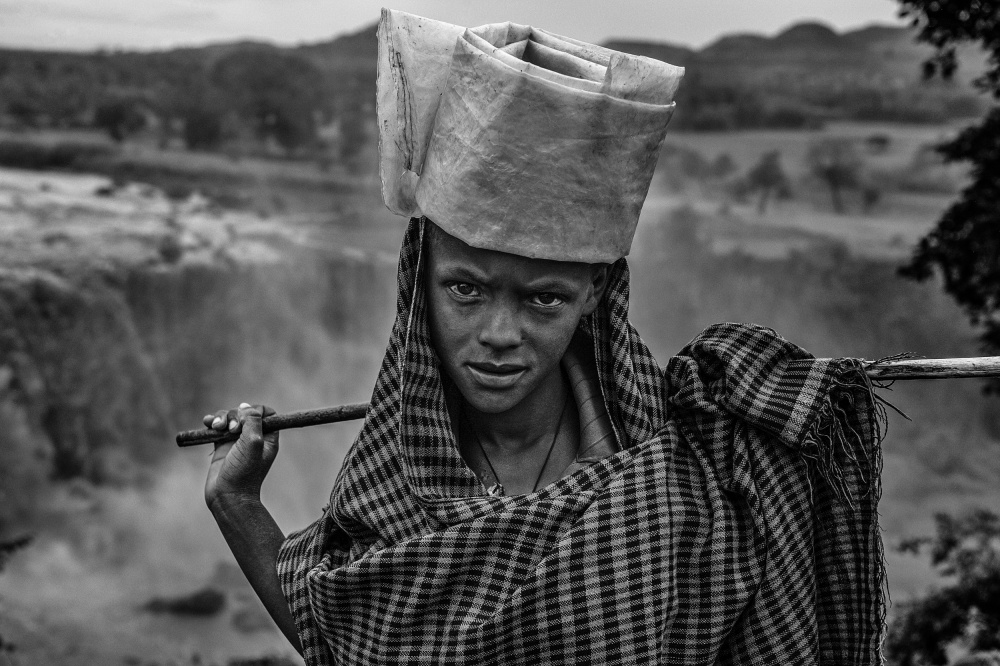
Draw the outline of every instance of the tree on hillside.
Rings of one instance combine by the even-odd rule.
[[[978,124],[970,126],[952,140],[938,147],[948,162],[967,162],[971,167],[971,182],[943,215],[933,230],[921,240],[910,263],[900,270],[903,275],[919,280],[928,279],[937,269],[943,277],[945,289],[965,310],[974,324],[982,324],[985,330],[982,339],[988,349],[1000,350],[1000,232],[1000,118],[1000,46],[1000,9],[996,2],[979,0],[900,0],[902,14],[919,30],[918,39],[935,47],[936,54],[924,64],[924,76],[951,79],[958,67],[957,46],[971,43],[982,45],[988,56],[986,71],[975,81],[976,88],[994,99],[994,106]]]
[[[223,113],[219,109],[206,105],[192,105],[181,111],[181,118],[183,122],[183,137],[186,147],[193,150],[211,150],[219,147],[223,139]]]
[[[316,135],[316,116],[321,104],[323,89],[322,76],[313,64],[304,58],[267,47],[236,51],[220,59],[212,69],[211,78],[224,94],[235,111],[254,131],[260,139],[272,139],[287,151],[291,152],[312,142]]]
[[[205,80],[193,82],[183,96],[177,96],[170,108],[171,117],[179,119],[182,125],[181,133],[186,147],[193,150],[214,150],[222,145],[226,136],[225,120],[228,114],[234,114],[233,110],[227,107],[227,100]]]
[[[839,214],[845,212],[842,195],[844,190],[856,188],[860,185],[863,162],[852,141],[841,138],[830,138],[818,141],[810,145],[807,155],[807,162],[811,173],[829,187],[833,209]]]
[[[115,142],[121,142],[129,136],[143,129],[146,124],[146,117],[142,101],[134,98],[123,97],[107,99],[96,107],[93,122],[94,126],[104,130]]]
[[[930,546],[931,562],[940,573],[948,577],[949,583],[920,599],[903,605],[902,611],[892,624],[884,646],[890,662],[903,666],[922,664],[947,664],[946,648],[956,642],[964,642],[972,652],[1000,649],[1000,516],[987,510],[980,510],[958,518],[943,514],[936,515],[936,537],[910,540],[901,545],[900,551],[918,553],[924,546]]]
[[[764,214],[771,196],[786,197],[790,196],[790,182],[781,165],[780,158],[780,151],[770,151],[762,156],[755,166],[751,168],[746,177],[748,190],[752,192],[756,191],[758,195],[758,214]]]
[[[738,167],[730,154],[725,151],[716,157],[712,162],[709,171],[711,177],[719,180],[724,179],[736,171]]]

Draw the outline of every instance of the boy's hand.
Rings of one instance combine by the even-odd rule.
[[[216,444],[208,472],[205,489],[206,502],[211,509],[221,499],[259,499],[261,486],[278,452],[278,432],[262,435],[262,417],[274,414],[274,410],[263,405],[253,406],[243,402],[237,410],[223,410],[205,416],[203,420],[205,426],[222,432],[240,432],[238,441]]]

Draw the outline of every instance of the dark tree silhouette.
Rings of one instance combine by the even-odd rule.
[[[181,115],[184,124],[183,135],[185,144],[188,148],[196,150],[209,150],[217,148],[221,144],[223,137],[223,115],[221,111],[206,105],[198,106],[193,105],[183,111]]]
[[[882,199],[882,192],[880,188],[873,184],[867,184],[862,189],[862,208],[865,215],[870,214]]]
[[[832,138],[818,141],[810,145],[807,155],[807,163],[812,174],[826,184],[830,191],[833,210],[838,213],[844,213],[842,191],[859,187],[863,162],[851,140],[838,138]]]
[[[762,156],[758,163],[747,173],[747,186],[750,191],[756,191],[758,195],[758,214],[764,214],[772,195],[780,197],[787,197],[790,193],[790,182],[781,165],[780,156],[780,151],[770,151]]]
[[[171,96],[168,102],[160,105],[161,114],[165,117],[181,123],[181,136],[187,148],[195,150],[212,150],[220,148],[226,138],[225,121],[228,115],[235,118],[236,112],[232,96],[224,93],[211,83],[208,71],[202,71],[190,76],[183,91]]]
[[[725,152],[718,155],[712,162],[710,168],[710,177],[718,179],[723,179],[737,171],[737,166],[730,154]]]
[[[99,128],[105,130],[114,141],[121,142],[130,135],[144,128],[146,123],[146,119],[141,101],[130,98],[115,98],[103,102],[95,109],[94,120],[94,125]]]
[[[949,584],[916,601],[905,604],[900,615],[892,624],[885,645],[887,655],[893,663],[903,666],[947,663],[946,648],[955,641],[965,641],[973,652],[1000,649],[1000,516],[986,510],[978,510],[960,518],[938,513],[936,536],[928,539],[914,539],[902,544],[899,550],[917,553],[925,546],[930,546],[931,561],[941,574],[949,577]]]
[[[903,275],[919,280],[926,279],[937,271],[943,276],[945,289],[964,309],[974,324],[984,326],[982,340],[987,350],[1000,350],[1000,211],[1000,106],[995,105],[981,122],[964,130],[953,140],[937,147],[948,162],[967,162],[971,167],[971,181],[929,234],[921,240],[910,263],[900,269]],[[936,54],[924,64],[924,76],[951,78],[958,67],[957,46],[978,43],[988,54],[987,69],[974,83],[981,92],[1000,101],[1000,3],[983,0],[900,0],[902,14],[919,30],[918,39],[936,47]]]
[[[229,104],[243,120],[249,124],[261,139],[271,138],[287,151],[291,152],[313,141],[316,133],[316,119],[323,93],[323,78],[313,64],[302,57],[283,53],[279,49],[259,47],[236,51],[218,60],[211,72],[211,80],[227,98]]]
[[[32,542],[32,536],[22,536],[12,540],[6,540],[0,541],[0,572],[2,572],[7,561],[14,553],[25,548]],[[13,651],[16,647],[12,644],[7,642],[0,635],[0,653]]]

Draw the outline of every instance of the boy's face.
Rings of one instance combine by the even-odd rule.
[[[603,293],[607,272],[605,268],[583,264],[528,258],[496,251],[474,248],[431,225],[425,278],[430,328],[433,343],[444,369],[471,407],[482,412],[497,414],[505,412],[532,398],[544,381],[560,371],[560,362],[581,318],[595,310]]]

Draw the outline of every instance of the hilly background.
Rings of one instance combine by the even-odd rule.
[[[0,453],[0,664],[246,666],[299,664],[235,566],[203,501],[205,453],[173,445],[175,431],[196,427],[204,413],[249,400],[287,411],[369,400],[394,313],[396,259],[403,226],[380,202],[374,103],[376,45],[374,27],[333,40],[291,48],[244,42],[158,52],[64,53],[0,49]],[[821,25],[800,23],[774,36],[731,35],[699,50],[652,42],[610,41],[610,47],[663,59],[688,68],[633,244],[630,317],[661,364],[708,324],[747,320],[768,326],[818,356],[882,357],[907,351],[931,357],[978,355],[977,331],[936,282],[913,283],[896,271],[968,180],[963,164],[945,164],[934,148],[984,110],[970,82],[981,70],[981,56],[966,50],[955,82],[922,81],[921,64],[931,53],[907,29],[874,27],[838,34]],[[913,418],[889,417],[880,511],[893,601],[906,601],[942,581],[926,559],[897,552],[896,543],[932,531],[935,512],[1000,506],[1000,412],[977,381],[901,382],[881,394]],[[300,529],[318,516],[358,424],[288,431],[263,493],[282,530]]]
[[[373,109],[377,50],[374,27],[329,41],[289,48],[246,42],[158,52],[97,52],[86,54],[0,49],[0,126],[10,129],[103,128],[117,140],[145,134],[162,144],[202,149],[238,148],[250,152],[270,149],[277,154],[318,154],[335,161],[356,159],[370,149],[374,132]],[[930,55],[930,48],[915,43],[910,29],[893,27],[871,27],[839,34],[820,24],[803,22],[772,37],[748,34],[723,37],[700,51],[662,43],[612,40],[609,47],[664,60],[688,68],[679,93],[674,129],[715,130],[762,128],[816,128],[832,120],[868,120],[932,123],[978,115],[983,108],[968,83],[979,71],[976,53],[964,52],[958,81],[922,83],[920,63]]]

